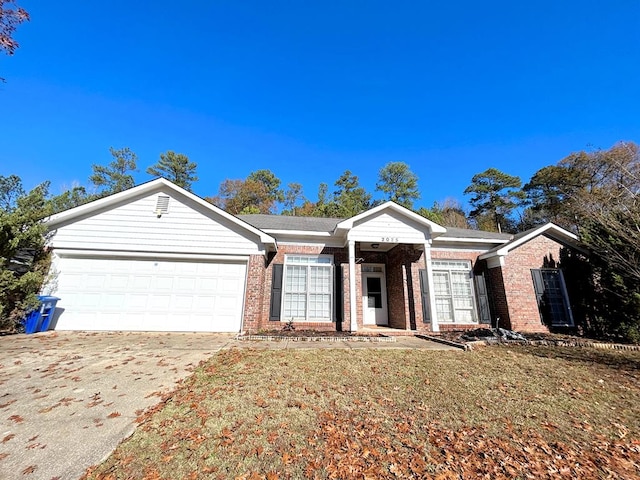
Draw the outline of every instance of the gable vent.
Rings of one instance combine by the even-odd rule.
[[[157,199],[156,209],[155,212],[157,215],[166,214],[168,213],[168,210],[170,197],[168,196],[159,195]]]

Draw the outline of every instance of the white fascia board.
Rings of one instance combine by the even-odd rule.
[[[441,243],[449,242],[472,243],[479,243],[492,244],[496,245],[503,244],[510,241],[507,239],[497,239],[475,238],[470,238],[450,237],[440,236],[435,239],[435,242]]]
[[[419,223],[429,227],[433,237],[446,233],[446,228],[406,208],[391,201],[388,201],[384,203],[348,219],[343,220],[337,224],[335,231],[346,230],[353,228],[354,223],[385,210],[389,209],[397,212]]]
[[[567,244],[576,249],[581,250],[577,245],[578,241],[578,236],[552,223],[548,223],[515,240],[508,243],[503,247],[493,252],[483,254],[479,256],[479,259],[486,259],[497,256],[504,257],[512,250],[527,242],[535,237],[546,233],[553,238],[559,241]]]
[[[218,255],[196,254],[172,253],[143,252],[129,251],[95,250],[66,249],[54,249],[52,253],[61,258],[71,257],[96,258],[120,258],[163,259],[209,261],[219,261],[248,262],[250,256],[242,255]]]
[[[331,232],[319,232],[299,230],[283,230],[267,229],[262,230],[270,235],[279,236],[286,236],[309,237],[324,237],[326,238],[334,236]]]
[[[275,239],[263,231],[256,228],[244,221],[230,214],[190,192],[163,178],[159,178],[124,191],[94,201],[51,216],[46,223],[51,230],[60,224],[98,211],[120,203],[133,198],[158,191],[165,187],[199,205],[213,212],[259,237],[260,241],[265,245],[277,252],[277,243]]]

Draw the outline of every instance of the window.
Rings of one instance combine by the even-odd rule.
[[[332,321],[333,274],[332,258],[328,256],[310,256],[292,255],[285,258],[285,266],[282,320]]]
[[[471,279],[471,266],[470,261],[433,260],[432,264],[437,318],[439,322],[464,323],[471,323],[476,322],[476,315],[474,310],[473,293]]]
[[[573,319],[562,271],[558,269],[531,269],[539,311],[542,322],[547,325],[556,326],[573,326]]]

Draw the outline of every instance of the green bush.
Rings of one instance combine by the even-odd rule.
[[[25,194],[19,177],[13,175],[8,177],[0,176],[0,330],[15,331],[30,310],[37,306],[37,295],[45,280],[50,264],[50,256],[46,250],[46,236],[47,228],[43,221],[50,213],[51,205],[47,199],[48,183],[44,183]]]

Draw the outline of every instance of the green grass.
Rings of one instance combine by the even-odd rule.
[[[194,478],[320,478],[482,478],[630,478],[640,476],[640,353],[571,348],[497,347],[470,352],[401,350],[225,350],[203,365],[176,392],[145,418],[133,436],[122,444],[106,462],[90,472],[87,478],[162,478],[171,479]]]

